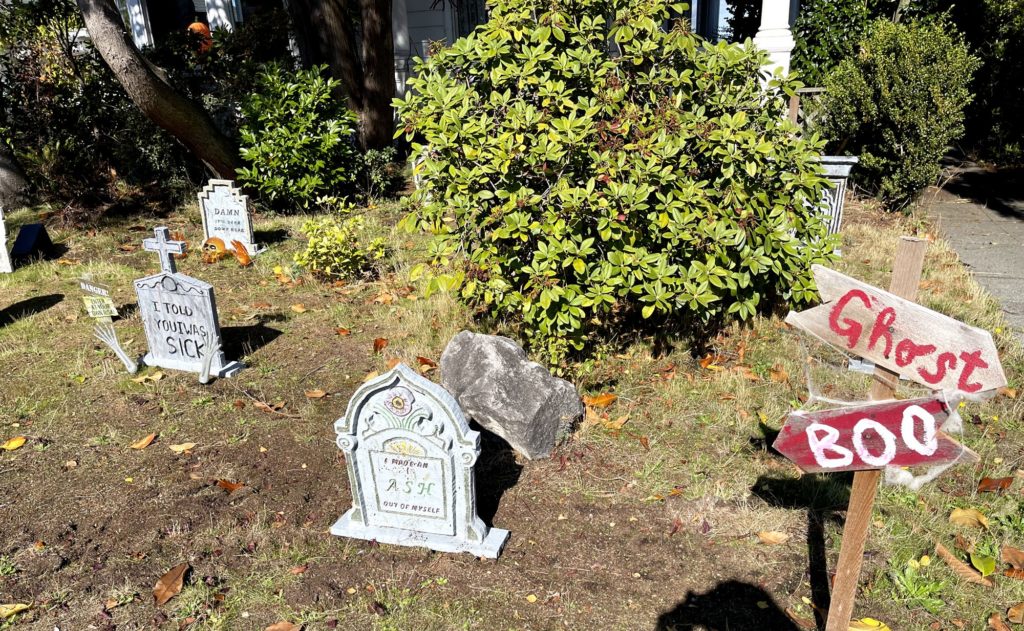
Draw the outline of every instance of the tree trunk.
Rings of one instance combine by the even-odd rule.
[[[394,60],[391,15],[391,0],[357,0],[358,8],[349,4],[350,0],[290,0],[288,4],[307,62],[311,65],[326,63],[333,77],[341,82],[347,105],[358,114],[360,122],[360,144],[366,149],[387,147],[391,144],[393,133],[393,113],[391,102],[394,96]]]
[[[11,209],[20,207],[25,201],[25,194],[27,190],[27,183],[24,173],[14,159],[12,153],[1,137],[0,139],[0,207]]]
[[[236,170],[240,165],[237,146],[218,129],[204,109],[172,88],[143,57],[132,41],[112,0],[77,0],[92,43],[131,99],[145,115],[180,141],[214,173],[221,178],[234,179]]]

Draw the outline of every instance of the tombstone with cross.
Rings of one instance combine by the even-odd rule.
[[[155,237],[143,240],[144,249],[158,254],[162,272],[134,281],[140,315],[144,325],[149,351],[143,359],[143,364],[221,377],[232,376],[244,367],[238,362],[226,362],[221,347],[221,338],[213,287],[207,283],[178,273],[173,255],[185,253],[185,242],[170,240],[167,227],[155,228]]]

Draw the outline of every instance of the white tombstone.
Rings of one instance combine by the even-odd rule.
[[[0,273],[11,273],[13,271],[7,246],[7,234],[5,220],[2,206],[0,208]]]
[[[185,242],[169,240],[169,230],[165,227],[157,227],[155,231],[156,238],[143,240],[143,249],[159,253],[162,272],[135,281],[134,285],[138,298],[139,310],[146,334],[149,350],[142,361],[147,365],[204,374],[204,361],[208,361],[209,374],[226,378],[237,373],[243,366],[238,362],[226,363],[221,347],[221,337],[213,289],[208,283],[177,273],[173,255],[185,253]]]
[[[349,401],[345,417],[335,421],[336,441],[345,454],[354,505],[331,528],[331,534],[392,544],[423,547],[444,552],[468,552],[480,557],[497,558],[509,535],[509,531],[487,527],[476,513],[474,466],[480,452],[480,437],[478,431],[471,430],[457,403],[446,390],[401,364],[392,370],[362,385]]]
[[[222,239],[227,250],[235,250],[231,242],[236,240],[242,244],[250,255],[255,255],[260,251],[255,241],[251,215],[248,205],[248,198],[237,189],[231,180],[211,179],[198,195],[200,209],[204,231],[204,240],[216,237]]]

